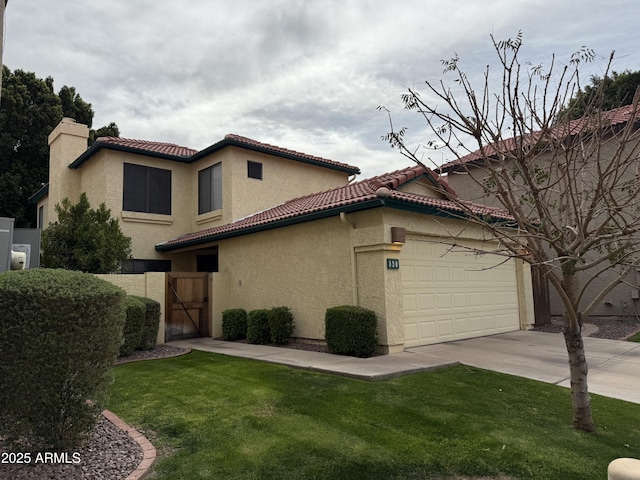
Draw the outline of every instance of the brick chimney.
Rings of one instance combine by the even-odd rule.
[[[89,128],[85,124],[76,123],[75,119],[64,117],[47,138],[50,149],[49,168],[49,187],[47,211],[46,217],[47,223],[56,221],[55,205],[61,203],[64,198],[69,198],[73,204],[78,201],[80,194],[80,178],[79,171],[71,169],[67,166],[88,149]]]

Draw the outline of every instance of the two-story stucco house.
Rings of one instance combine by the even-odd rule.
[[[211,280],[205,297],[207,316],[192,334],[220,336],[222,311],[229,308],[257,309],[283,305],[290,307],[296,320],[295,338],[323,341],[325,309],[339,305],[358,305],[375,311],[378,317],[380,350],[385,353],[399,351],[407,347],[528,328],[533,322],[529,269],[521,261],[470,255],[467,250],[450,246],[453,233],[458,245],[491,245],[490,235],[462,219],[460,210],[439,192],[447,187],[434,173],[415,166],[357,182],[358,167],[230,135],[200,152],[171,144],[112,138],[101,139],[87,150],[87,127],[65,118],[49,136],[51,150],[50,184],[33,197],[38,203],[40,227],[54,220],[54,205],[66,197],[74,201],[85,191],[93,207],[103,202],[120,221],[123,232],[132,238],[133,258],[125,267],[128,273],[166,271],[168,277],[183,272],[207,272]],[[171,320],[165,317],[160,340],[171,337]],[[484,213],[502,218],[504,212],[478,205]],[[166,289],[167,281],[158,283],[156,289]]]

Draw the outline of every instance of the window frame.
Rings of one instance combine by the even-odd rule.
[[[123,181],[122,206],[125,211],[164,215],[171,215],[172,209],[172,170],[124,162],[123,167]]]
[[[250,160],[247,160],[247,177],[253,179],[259,180],[263,180],[263,163]]]
[[[198,171],[198,215],[202,215],[214,211],[222,209],[222,161]]]

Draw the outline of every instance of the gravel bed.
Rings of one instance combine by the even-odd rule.
[[[0,463],[0,480],[123,480],[138,467],[143,458],[143,452],[140,446],[125,432],[121,430],[101,415],[89,440],[85,446],[69,452],[64,456],[57,459],[46,458],[43,451],[39,458],[35,452],[31,454],[30,463]],[[129,356],[120,358],[116,363],[124,363],[132,361],[171,357],[186,353],[190,350],[160,344],[153,350],[136,352]],[[14,461],[16,452],[9,452],[0,442],[0,461]]]
[[[627,321],[622,321],[615,317],[593,317],[584,323],[594,325],[598,328],[597,331],[587,336],[594,338],[600,338],[616,340],[624,340],[640,330],[640,322],[634,320],[633,322]],[[554,317],[551,323],[543,326],[535,327],[533,330],[551,333],[562,333],[564,326],[563,319]]]
[[[66,453],[66,455],[57,459],[47,458],[44,452],[31,454],[30,463],[14,464],[0,463],[0,479],[7,480],[89,480],[124,480],[131,472],[137,468],[143,457],[143,452],[139,445],[121,430],[101,415],[89,441],[84,447]],[[14,460],[7,455],[14,452],[8,452],[4,447],[0,446],[0,453],[4,461]]]

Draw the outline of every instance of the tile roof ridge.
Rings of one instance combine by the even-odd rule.
[[[271,144],[255,140],[251,138],[233,133],[225,134],[224,140],[228,140],[235,141],[248,146],[257,147],[276,152],[313,160],[322,163],[347,167],[352,168],[357,168],[359,174],[359,168],[351,165],[324,157],[318,156]]]
[[[124,137],[105,136],[96,138],[96,142],[115,143],[125,143],[129,144],[133,143],[140,144],[147,144],[167,146],[171,146],[176,147],[197,151],[197,150],[172,142],[152,141],[153,140],[136,139]]]

